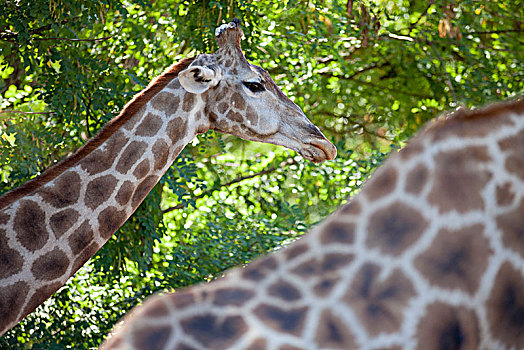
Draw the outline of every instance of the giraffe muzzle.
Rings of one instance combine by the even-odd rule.
[[[326,160],[332,160],[336,157],[337,153],[337,149],[331,142],[324,138],[322,139],[314,139],[309,141],[305,143],[305,145],[299,152],[304,158],[314,162],[315,163],[320,163]]]

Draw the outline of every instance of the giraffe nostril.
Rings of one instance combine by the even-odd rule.
[[[320,130],[319,131],[318,127],[311,123],[308,123],[306,128],[315,136],[320,138],[324,138],[324,136]]]

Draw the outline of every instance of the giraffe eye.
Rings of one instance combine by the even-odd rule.
[[[254,93],[265,91],[265,88],[261,83],[257,82],[243,82],[244,86],[245,86],[251,91]]]

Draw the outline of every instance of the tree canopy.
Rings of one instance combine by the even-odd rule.
[[[247,263],[257,256],[293,241],[355,193],[362,183],[388,153],[403,146],[410,135],[439,113],[462,105],[472,107],[521,94],[524,86],[524,49],[523,6],[521,1],[480,2],[476,1],[297,0],[275,1],[230,0],[226,1],[95,0],[0,0],[0,194],[9,191],[75,151],[121,109],[126,102],[166,67],[182,58],[216,50],[214,27],[236,17],[242,20],[245,37],[242,45],[248,60],[267,69],[279,86],[338,147],[338,159],[318,166],[310,163],[291,151],[275,146],[249,142],[211,131],[192,141],[130,219],[90,261],[60,291],[0,339],[1,348],[86,348],[98,346],[118,319],[152,292],[211,280],[233,266]]]

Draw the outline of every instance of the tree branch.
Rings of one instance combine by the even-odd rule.
[[[33,38],[33,40],[44,41],[52,40],[59,41],[84,42],[92,42],[103,41],[108,40],[119,34],[122,30],[124,26],[121,26],[119,31],[115,34],[99,38],[89,38],[83,39],[73,38],[51,37]],[[0,40],[3,40],[7,41],[14,42],[14,40],[18,35],[18,33],[8,33],[4,32],[0,34]],[[42,32],[51,29],[52,24],[47,25],[28,32],[32,35],[41,35]],[[68,23],[68,22],[79,18],[80,17],[75,17],[75,18],[64,20],[59,23],[62,25]]]
[[[400,35],[392,33],[388,33],[388,35],[382,35],[378,37],[379,40],[384,39],[393,39],[403,41],[413,42],[418,40],[410,36]]]
[[[324,76],[331,77],[336,77],[339,79],[352,81],[356,83],[365,85],[372,86],[378,89],[383,90],[389,91],[401,94],[412,97],[429,99],[434,97],[432,97],[427,95],[420,94],[413,92],[408,92],[398,89],[389,87],[358,79],[354,78],[349,78],[345,76],[341,75],[335,75],[331,73],[324,73],[319,74]]]
[[[119,33],[112,35],[100,38],[77,39],[69,38],[52,37],[50,38],[34,38],[34,40],[45,41],[49,40],[64,41],[80,42],[89,41],[102,41],[109,40]]]
[[[414,28],[418,23],[422,17],[424,17],[431,6],[433,5],[434,1],[435,0],[430,0],[428,5],[425,9],[420,15],[414,23],[410,24],[410,25],[408,29],[408,36]]]
[[[342,76],[336,75],[332,73],[329,73],[330,67],[325,67],[317,71],[315,74],[332,77],[335,77],[348,80],[354,80],[354,78],[361,74],[366,72],[367,71],[372,70],[376,68],[382,68],[386,66],[391,65],[389,61],[386,58],[386,61],[381,63],[382,64],[374,63],[373,63],[368,66],[361,69],[357,70],[350,75],[348,76]],[[307,78],[299,78],[299,82]]]
[[[15,39],[18,35],[20,33],[10,32],[0,32],[0,40],[13,41],[8,39]],[[53,24],[48,24],[30,31],[29,32],[30,35],[40,34],[41,33],[50,29],[52,29],[51,28]],[[68,19],[65,19],[61,21],[60,20],[60,25],[62,25],[80,18],[80,16],[79,16]]]
[[[241,182],[245,180],[264,175],[271,173],[277,170],[288,166],[297,163],[294,159],[290,158],[285,161],[280,163],[279,166],[274,166],[263,170],[254,174],[241,176],[237,177],[237,178],[210,190],[204,192],[199,195],[193,197],[194,201],[208,195],[217,190],[224,187],[228,187],[234,184]],[[165,214],[175,210],[182,209],[186,207],[186,206],[183,202],[172,207],[162,210],[162,213]]]
[[[353,79],[359,75],[367,71],[377,68],[382,68],[389,65],[390,67],[391,63],[386,59],[386,61],[381,63],[381,64],[374,63],[357,71],[352,74],[348,76],[348,79]]]

